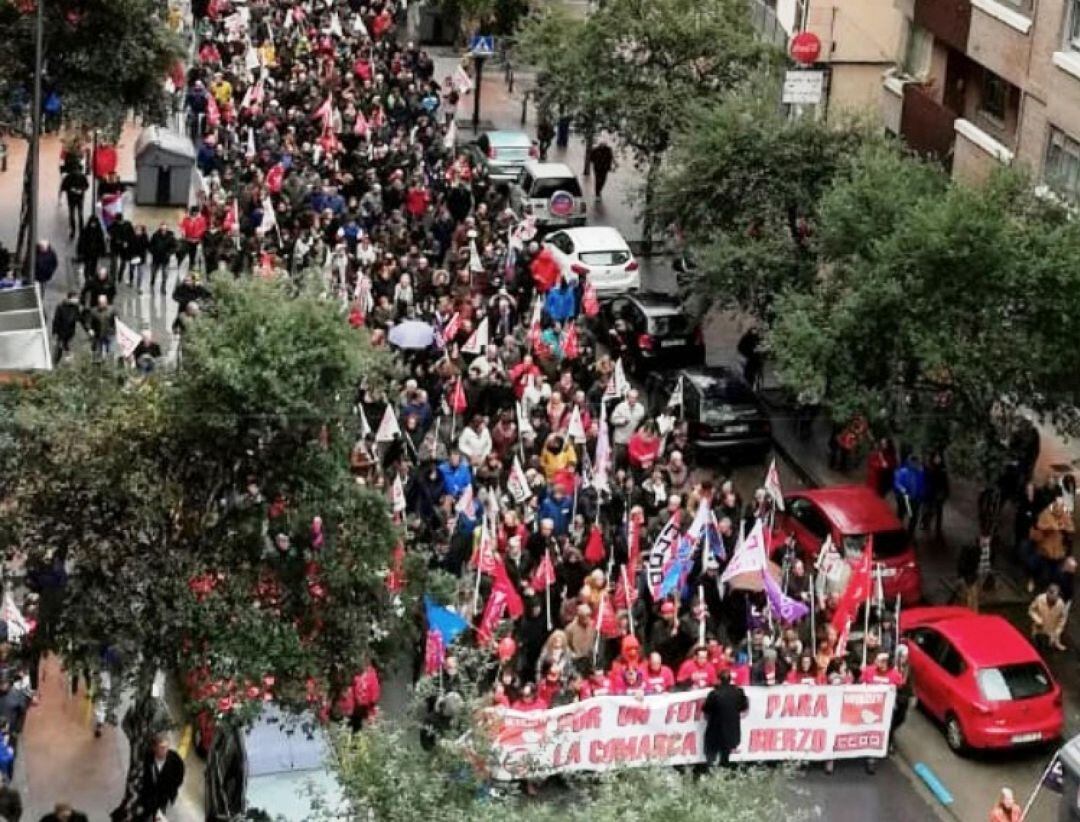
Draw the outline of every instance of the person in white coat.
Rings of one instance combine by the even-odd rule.
[[[615,406],[610,418],[611,434],[616,464],[620,466],[625,466],[627,461],[627,451],[630,438],[641,425],[646,415],[646,409],[639,399],[639,392],[635,389],[631,389],[624,400]]]
[[[490,434],[484,419],[481,415],[474,415],[470,423],[462,432],[458,441],[458,447],[462,454],[468,458],[470,463],[475,466],[481,465],[493,448]]]

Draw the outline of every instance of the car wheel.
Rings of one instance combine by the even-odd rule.
[[[951,713],[946,716],[945,729],[945,736],[947,744],[954,753],[963,754],[967,749],[967,745],[962,728],[957,717]]]

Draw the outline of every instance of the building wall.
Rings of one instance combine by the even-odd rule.
[[[822,60],[832,62],[879,63],[887,67],[894,63],[900,47],[903,30],[903,17],[890,0],[812,0],[807,17],[807,29],[817,35],[822,43]]]
[[[954,179],[969,185],[978,185],[984,182],[990,175],[994,169],[1001,168],[1001,163],[981,147],[970,141],[962,134],[957,133],[954,147],[952,172]]]
[[[1019,156],[1037,175],[1041,174],[1051,124],[1075,139],[1080,139],[1080,52],[1069,51],[1063,46],[1066,10],[1065,0],[1038,0],[1038,11],[1032,33],[1032,55],[1029,76],[1025,86],[1029,96],[1025,99]],[[1058,61],[1064,56],[1071,71],[1055,63],[1055,53],[1059,54]]]
[[[827,117],[830,122],[835,122],[847,115],[866,115],[877,118],[881,112],[882,78],[886,67],[879,64],[844,64],[834,63],[831,67],[831,73]]]
[[[982,11],[979,7],[973,7],[967,52],[971,59],[1018,87],[1024,87],[1028,73],[1031,42],[1031,37]]]

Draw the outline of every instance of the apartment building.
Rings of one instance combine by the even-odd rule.
[[[978,182],[999,164],[1023,163],[1050,190],[1071,201],[1080,203],[1080,0],[896,0],[906,24],[898,67],[884,75],[882,98],[886,125],[916,149],[939,157],[959,180]]]
[[[869,113],[876,118],[880,104],[882,74],[894,66],[904,39],[905,19],[892,0],[757,0],[756,5],[765,7],[774,31],[780,29],[780,46],[785,46],[785,39],[800,31],[809,31],[817,36],[821,44],[821,54],[814,67],[826,71],[825,93],[821,105],[823,115],[833,121],[846,112]],[[768,34],[774,33],[755,19],[758,28]],[[752,1],[751,10],[756,19],[761,14]]]

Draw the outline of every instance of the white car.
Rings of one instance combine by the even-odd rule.
[[[639,266],[626,241],[615,228],[600,226],[587,226],[560,230],[546,236],[544,243],[560,266],[563,275],[572,281],[584,278],[593,285],[598,296],[611,296],[641,289],[641,279]]]

